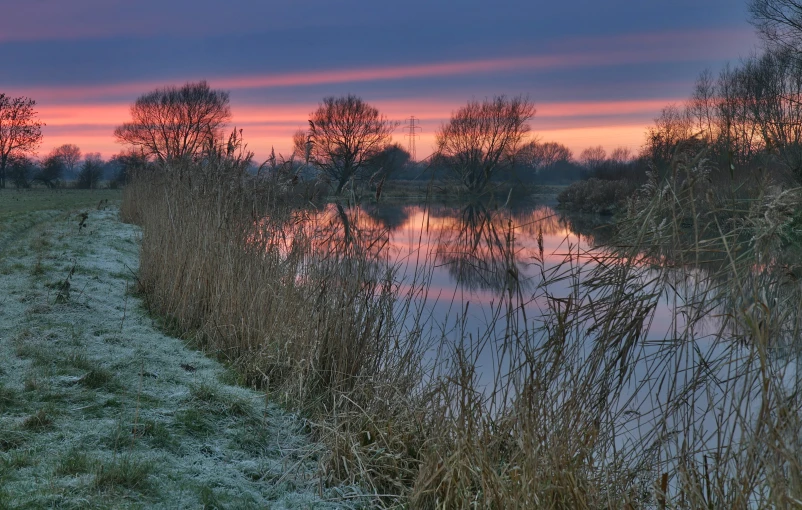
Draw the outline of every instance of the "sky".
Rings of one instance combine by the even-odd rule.
[[[400,2],[369,0],[312,0],[279,2],[267,0],[0,0],[0,93],[33,98],[45,127],[40,156],[66,142],[107,158],[123,149],[113,138],[114,127],[130,119],[129,108],[137,97],[154,89],[206,79],[211,87],[230,92],[233,126],[243,129],[244,139],[259,161],[268,157],[271,148],[288,155],[294,130],[306,127],[309,115],[324,97],[356,94],[399,123],[393,138],[406,146],[404,124],[411,115],[421,120],[416,152],[419,159],[431,153],[436,131],[462,104],[499,95],[525,95],[537,105],[530,136],[567,145],[576,154],[591,146],[641,148],[646,129],[665,105],[682,102],[691,94],[696,77],[707,67],[715,73],[756,51],[760,42],[749,24],[745,0],[449,0],[411,0]]]

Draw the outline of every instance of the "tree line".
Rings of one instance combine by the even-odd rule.
[[[307,129],[297,131],[293,137],[293,151],[286,156],[272,154],[262,167],[297,179],[312,176],[326,180],[339,195],[347,185],[368,183],[379,188],[389,178],[402,175],[404,169],[419,174],[426,170],[455,178],[471,192],[481,192],[494,181],[531,180],[537,173],[548,179],[549,172],[575,178],[607,161],[602,147],[587,149],[575,161],[571,150],[560,144],[529,139],[529,121],[535,114],[534,104],[524,96],[500,96],[482,101],[472,100],[456,111],[437,133],[435,153],[424,162],[411,162],[409,152],[392,140],[392,133],[399,123],[390,119],[359,97],[348,95],[340,97],[326,97],[309,116]],[[157,89],[139,97],[130,108],[131,120],[115,128],[114,137],[128,149],[105,163],[97,154],[89,154],[81,161],[80,149],[71,144],[59,147],[37,163],[28,156],[41,142],[41,123],[35,118],[34,101],[27,98],[17,98],[0,109],[20,122],[10,127],[0,126],[0,142],[5,143],[2,176],[18,187],[28,187],[36,181],[51,188],[60,185],[65,177],[76,178],[79,187],[95,187],[103,174],[115,169],[115,181],[124,182],[127,168],[149,166],[182,172],[185,167],[175,162],[201,160],[225,144],[224,130],[231,120],[229,93],[211,88],[206,81]],[[629,153],[619,149],[612,157],[630,158]]]
[[[602,146],[584,150],[576,159],[568,148],[558,143],[530,139],[528,121],[537,113],[534,104],[525,96],[498,96],[481,101],[472,100],[454,112],[437,132],[435,152],[424,164],[426,170],[458,180],[469,192],[482,193],[495,181],[558,181],[573,178],[626,178],[637,181],[644,174],[647,163],[664,172],[679,147],[705,147],[723,168],[747,167],[757,161],[781,167],[798,180],[802,180],[802,37],[802,3],[797,0],[750,0],[752,20],[767,44],[763,54],[750,57],[737,67],[728,66],[716,77],[708,70],[699,76],[692,98],[684,105],[667,105],[648,132],[640,155],[621,147],[608,156]],[[348,186],[367,181],[380,189],[383,182],[410,164],[410,154],[390,139],[398,124],[355,95],[338,97],[326,97],[309,116],[307,129],[294,133],[292,154],[277,157],[273,152],[263,167],[296,179],[312,174],[327,180],[338,195]],[[225,146],[224,130],[231,120],[229,94],[201,82],[157,89],[139,97],[130,108],[131,119],[114,130],[115,139],[129,149],[111,160],[125,178],[125,168],[152,163],[161,168],[185,168],[174,162],[201,159]],[[57,185],[65,174],[72,173],[77,163],[68,146],[57,148],[37,165],[28,157],[42,141],[41,122],[36,118],[35,101],[28,98],[12,98],[0,93],[0,188],[9,180],[18,187],[38,181],[47,186]],[[88,188],[95,185],[105,163],[96,154],[84,159],[77,181]]]

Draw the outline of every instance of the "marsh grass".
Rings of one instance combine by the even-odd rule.
[[[126,188],[121,215],[143,226],[139,288],[152,312],[198,344],[238,368],[243,378],[306,416],[311,432],[325,447],[318,462],[327,482],[358,482],[372,495],[370,505],[427,508],[714,508],[789,507],[802,502],[799,378],[792,368],[800,347],[800,283],[791,277],[799,254],[787,251],[801,192],[758,179],[746,193],[742,185],[704,187],[708,170],[703,155],[677,154],[668,179],[652,178],[628,204],[628,210],[609,246],[589,251],[566,240],[559,263],[548,262],[542,246],[532,256],[542,281],[529,292],[510,280],[499,294],[491,325],[477,334],[457,327],[456,338],[429,323],[423,309],[428,287],[425,267],[415,270],[419,277],[402,291],[392,269],[375,256],[375,239],[360,239],[345,219],[339,231],[316,239],[303,224],[305,202],[296,200],[287,182],[247,178],[235,162],[215,158],[183,172],[140,176]],[[175,424],[202,436],[213,425],[208,416],[228,412],[213,386],[197,386]],[[484,348],[499,353],[491,384],[482,379],[476,365]],[[657,307],[671,310],[671,323],[663,330],[654,324]],[[543,314],[533,318],[527,305],[537,302]]]

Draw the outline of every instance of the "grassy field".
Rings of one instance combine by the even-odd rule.
[[[188,347],[181,340],[164,335],[133,292],[136,284],[140,233],[136,227],[119,223],[117,204],[121,194],[116,191],[57,191],[0,192],[0,384],[0,508],[323,508],[341,506],[327,501],[343,495],[343,489],[323,490],[316,476],[319,446],[307,440],[303,422],[266,399],[264,394],[237,386],[237,376],[219,363]]]
[[[0,190],[0,219],[16,214],[47,210],[64,211],[96,208],[103,200],[110,205],[119,205],[122,195],[122,190],[102,189],[94,190],[60,189],[39,189],[14,190],[10,189]]]

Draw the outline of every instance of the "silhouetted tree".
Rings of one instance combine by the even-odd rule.
[[[436,158],[439,163],[450,170],[470,192],[480,193],[499,170],[513,166],[515,157],[522,141],[529,128],[527,122],[535,113],[534,105],[526,98],[520,96],[512,98],[501,96],[481,102],[472,101],[452,114],[450,121],[442,126],[436,134]]]
[[[740,85],[741,102],[746,106],[745,118],[739,121],[747,126],[754,126],[759,140],[753,142],[747,147],[751,151],[744,158],[749,157],[761,150],[777,156],[780,163],[802,181],[802,104],[799,99],[802,95],[802,62],[793,51],[783,50],[772,50],[759,57],[753,57],[745,61],[739,70],[738,79]],[[752,128],[746,128],[752,133]]]
[[[549,142],[541,143],[537,141],[532,141],[522,146],[516,158],[519,164],[538,170],[550,167],[562,161],[567,162],[573,158],[573,153],[568,147],[556,142]]]
[[[384,148],[390,140],[391,134],[397,123],[389,120],[375,108],[354,95],[341,97],[328,97],[323,100],[318,109],[310,114],[308,131],[304,137],[298,132],[294,138],[296,153],[304,155],[308,154],[308,161],[336,183],[336,192],[340,193],[344,187],[351,179],[364,177],[369,168],[370,163]]]
[[[601,146],[598,146],[592,147],[583,150],[579,157],[579,160],[583,166],[590,171],[592,171],[600,167],[607,159],[606,150]]]
[[[97,188],[102,176],[104,163],[99,153],[88,153],[80,170],[77,178],[76,187],[83,189],[92,189]]]
[[[701,138],[710,146],[712,146],[717,136],[716,122],[718,102],[716,87],[712,73],[708,68],[699,75],[696,82],[694,91],[689,104],[689,110],[695,125],[693,129],[700,134]]]
[[[153,156],[162,163],[189,158],[197,158],[221,136],[222,129],[231,118],[228,93],[224,91],[212,90],[205,81],[195,83],[188,83],[181,87],[167,87],[150,92],[138,98],[131,108],[132,121],[116,128],[114,134],[118,142],[124,143],[140,149],[149,156]]]
[[[8,166],[8,178],[13,183],[16,188],[29,188],[31,185],[32,177],[36,169],[36,165],[28,157],[15,157]]]
[[[35,117],[38,113],[34,111],[35,100],[24,97],[12,98],[0,93],[0,188],[5,188],[7,167],[12,160],[34,152],[41,142],[42,138],[41,128],[44,124]]]
[[[689,111],[676,105],[669,105],[663,109],[660,116],[655,119],[655,125],[647,130],[646,141],[643,151],[645,157],[653,162],[662,171],[666,168],[679,144],[689,139],[692,135],[692,120]]]
[[[50,188],[56,187],[61,179],[66,166],[63,159],[59,156],[55,155],[55,151],[52,153],[41,162],[41,167],[34,175],[33,180],[40,182]]]
[[[375,182],[384,181],[400,170],[410,161],[411,157],[410,153],[397,143],[386,146],[374,157],[370,164],[373,173],[370,179]]]
[[[620,164],[625,164],[630,162],[635,159],[635,156],[629,148],[625,147],[616,147],[610,154],[608,160],[615,163]]]
[[[763,38],[771,45],[776,45],[786,49],[790,48],[798,50],[802,47],[802,0],[750,0],[749,7],[752,24],[756,27]]]
[[[64,144],[52,150],[49,156],[54,156],[60,158],[64,165],[64,169],[68,172],[68,177],[71,178],[75,175],[76,168],[81,160],[81,151],[79,147],[73,144]]]
[[[114,156],[109,160],[108,164],[112,166],[114,171],[114,182],[118,185],[125,185],[133,172],[148,168],[149,164],[147,157],[140,151],[132,150],[128,150],[120,153]]]

